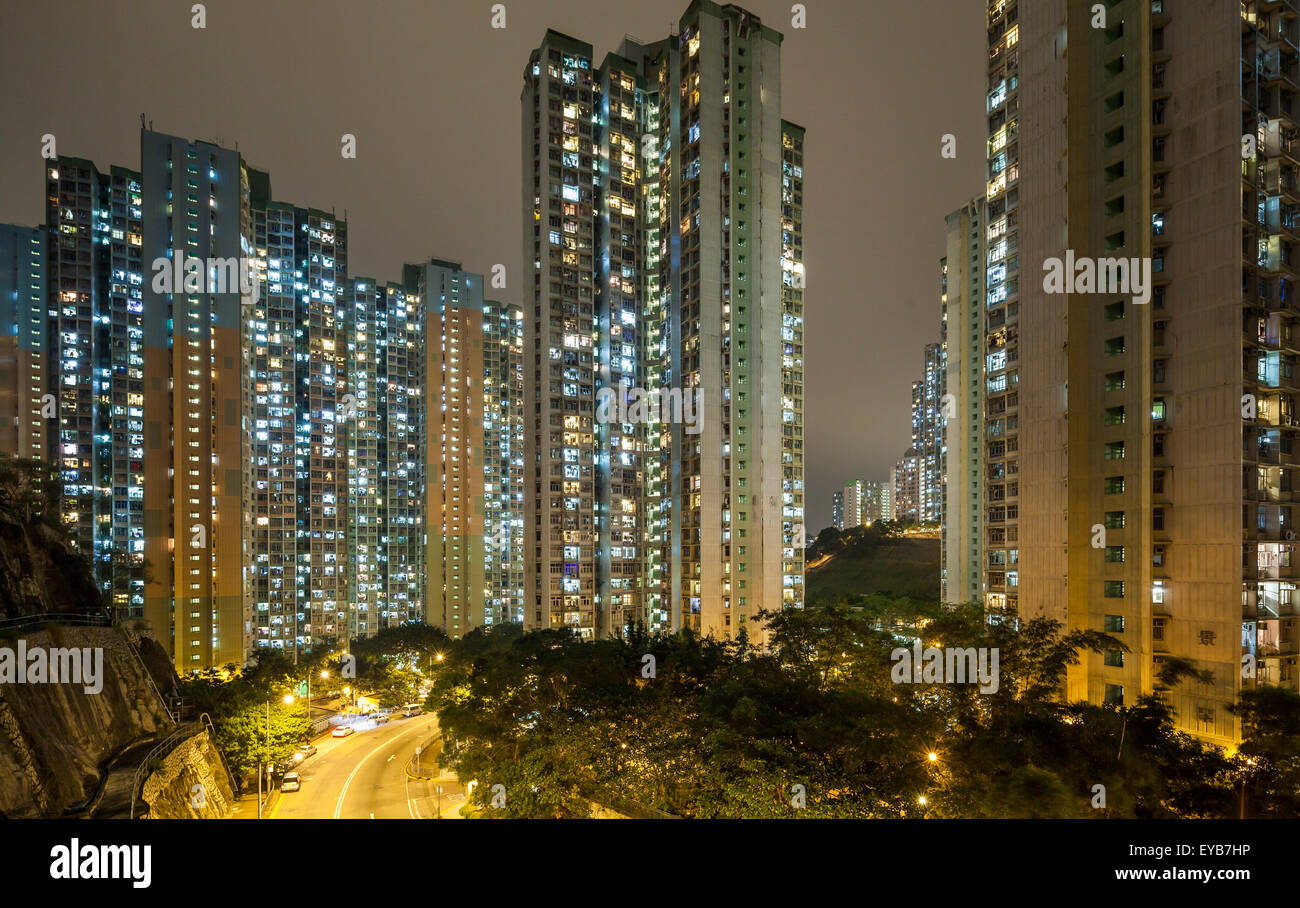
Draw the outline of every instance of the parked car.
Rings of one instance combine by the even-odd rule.
[[[291,771],[284,774],[281,784],[281,789],[283,792],[300,791],[300,777],[299,772]]]
[[[354,733],[355,729],[350,725],[345,725],[341,724],[333,727],[331,734],[334,737],[345,737]]]

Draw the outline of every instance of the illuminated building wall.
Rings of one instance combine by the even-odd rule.
[[[47,460],[47,421],[42,414],[49,364],[47,355],[46,278],[47,234],[45,229],[0,224],[0,457]]]
[[[485,623],[523,622],[524,465],[523,442],[523,313],[520,307],[487,300],[484,305],[484,403],[485,593]]]
[[[485,430],[484,304],[482,275],[464,271],[459,264],[435,259],[420,265],[405,266],[405,287],[418,293],[424,304],[424,380],[428,395],[424,420],[427,608],[427,623],[443,628],[449,636],[458,637],[483,624],[487,615],[485,535]]]
[[[983,370],[985,242],[984,200],[979,197],[946,217],[946,255],[941,263],[941,302],[943,318],[944,393],[949,407],[942,419],[942,559],[941,596],[945,603],[982,602],[983,564],[984,408],[984,374]]]
[[[1293,0],[1197,5],[1162,2],[1109,4],[1105,27],[1094,27],[1090,6],[1057,0],[998,0],[989,6],[986,358],[985,602],[992,609],[1061,620],[1069,630],[1105,631],[1127,647],[1084,656],[1066,677],[1069,699],[1130,706],[1154,692],[1171,708],[1178,728],[1220,745],[1239,742],[1242,725],[1230,707],[1243,688],[1258,685],[1300,686],[1292,494],[1295,481],[1295,219],[1300,210],[1296,79],[1300,76],[1300,6]],[[1132,291],[1048,293],[1041,269],[1070,251],[1077,261],[1105,259],[1150,263],[1152,279],[1145,298]],[[1174,660],[1187,660],[1202,676],[1169,683],[1160,670]]]
[[[901,459],[897,461],[891,472],[892,502],[894,519],[903,522],[920,522],[920,457],[915,449],[909,449]]]
[[[252,632],[251,600],[245,602],[243,576],[245,545],[252,540],[244,518],[252,513],[245,472],[251,456],[251,426],[245,404],[251,392],[245,342],[246,316],[238,286],[223,292],[187,291],[183,285],[161,293],[150,276],[144,283],[144,536],[148,567],[144,611],[160,640],[169,645],[178,671],[243,662]],[[146,130],[142,132],[143,262],[150,263],[159,258],[240,259],[254,254],[248,175],[239,152]]]
[[[861,480],[850,480],[845,483],[841,495],[843,511],[843,523],[845,528],[857,527],[865,523],[864,507],[865,503],[865,483]]]
[[[115,166],[105,175],[86,159],[61,157],[46,164],[46,221],[49,231],[47,294],[48,392],[55,394],[56,418],[47,441],[61,477],[61,516],[75,547],[91,560],[95,579],[120,617],[141,617],[144,611],[143,358],[141,226],[142,206],[140,173]]]
[[[639,146],[645,94],[634,62],[609,53],[595,75],[594,121],[596,153],[593,164],[595,187],[595,363],[597,392],[608,389],[630,405],[635,399],[634,389],[649,387],[644,346],[645,319],[638,304],[643,275],[642,157]],[[600,635],[623,635],[647,619],[641,570],[646,546],[644,481],[647,438],[660,436],[660,413],[656,410],[642,421],[596,420],[594,427],[596,451],[596,632]]]
[[[696,0],[681,17],[678,35],[647,46],[629,39],[592,74],[591,46],[551,30],[529,59],[522,98],[525,233],[523,259],[534,284],[526,338],[527,457],[537,500],[526,519],[526,621],[532,626],[570,626],[586,637],[622,633],[634,622],[732,637],[757,610],[802,603],[802,304],[802,129],[780,119],[779,34],[742,9]],[[652,412],[622,421],[595,421],[595,394],[602,390],[682,393],[694,414]]]
[[[939,344],[928,344],[925,348],[925,366],[923,380],[913,383],[912,396],[912,446],[918,456],[917,501],[918,522],[936,525],[941,520],[942,493],[943,426],[941,412],[944,378],[943,347]]]
[[[348,281],[348,385],[342,410],[348,432],[349,594],[348,634],[354,638],[370,637],[382,629],[424,621],[425,572],[422,341],[424,323],[421,297],[399,285],[382,285],[367,277]]]
[[[568,627],[585,638],[595,637],[598,627],[595,600],[596,535],[595,468],[598,461],[594,427],[596,382],[594,298],[595,252],[594,243],[595,149],[592,120],[596,102],[590,45],[549,30],[541,46],[533,52],[525,71],[521,105],[523,145],[522,209],[526,222],[521,260],[525,263],[524,334],[525,421],[524,452],[525,627],[532,628]]]
[[[250,170],[259,291],[251,312],[251,460],[248,472],[252,498],[248,580],[253,603],[255,647],[283,650],[292,656],[318,642],[346,639],[350,631],[348,473],[345,418],[348,371],[346,223],[323,210],[302,208],[272,200],[268,175]]]
[[[782,283],[781,350],[782,382],[781,392],[782,534],[782,600],[785,607],[802,607],[804,603],[804,552],[812,534],[807,531],[805,521],[803,427],[804,423],[803,299],[805,283],[803,247],[803,148],[805,128],[782,120]]]

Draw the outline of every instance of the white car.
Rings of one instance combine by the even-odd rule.
[[[332,728],[331,733],[332,737],[340,738],[348,736],[354,733],[355,729],[350,725],[339,724]]]
[[[300,777],[299,773],[292,771],[285,774],[282,779],[281,786],[282,792],[300,791]]]

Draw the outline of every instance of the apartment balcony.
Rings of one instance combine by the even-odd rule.
[[[1275,659],[1293,656],[1300,654],[1300,650],[1295,641],[1282,641],[1274,639],[1267,643],[1262,641],[1258,643],[1256,652],[1257,658],[1261,660],[1270,659]],[[1261,626],[1266,622],[1260,622]]]
[[[1300,561],[1295,554],[1293,545],[1272,545],[1265,543],[1263,551],[1248,550],[1245,555],[1246,560],[1242,568],[1243,580],[1256,583],[1282,581],[1294,581],[1300,577]]]
[[[1273,599],[1269,599],[1256,607],[1252,606],[1244,611],[1250,614],[1243,614],[1244,618],[1267,621],[1271,619],[1295,617],[1300,614],[1300,606],[1293,602],[1283,603]]]
[[[1300,158],[1300,133],[1295,122],[1290,117],[1284,116],[1270,120],[1266,125],[1262,146],[1258,150],[1260,159],[1272,165],[1278,159],[1284,159],[1284,164],[1290,164],[1292,171]]]
[[[1294,53],[1277,48],[1269,51],[1264,55],[1259,68],[1259,80],[1261,85],[1289,89],[1293,91],[1297,89],[1297,61]]]
[[[1256,260],[1256,264],[1262,274],[1268,276],[1296,276],[1300,267],[1300,256],[1296,253],[1300,246],[1294,241],[1275,234],[1259,240]]]

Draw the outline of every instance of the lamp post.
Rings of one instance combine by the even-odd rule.
[[[1245,762],[1248,768],[1243,771],[1240,778],[1240,803],[1239,818],[1244,820],[1246,807],[1246,774],[1250,768],[1254,766],[1256,762],[1254,758],[1247,758]]]
[[[258,778],[259,783],[258,796],[258,818],[263,819],[263,775],[269,775],[270,749],[270,697],[266,702],[266,729],[265,760],[259,760]],[[287,705],[293,703],[294,697],[290,694],[285,694],[282,701]],[[269,798],[269,778],[267,784],[267,795]]]
[[[312,703],[310,691],[310,672],[308,672],[306,679],[306,713],[309,723],[309,727],[312,720],[311,713],[311,703]],[[328,679],[329,673],[327,670],[322,670],[320,676],[322,680]],[[310,735],[310,726],[309,733]]]

